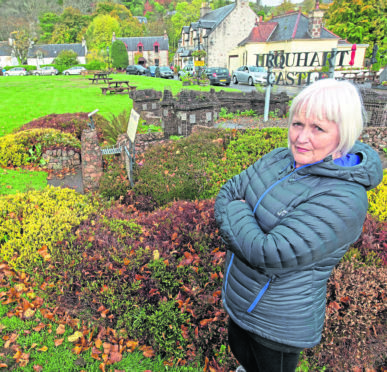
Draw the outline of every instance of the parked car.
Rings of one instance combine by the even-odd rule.
[[[191,76],[194,74],[194,65],[190,64],[188,64],[183,67],[183,68],[179,70],[178,75],[180,81],[182,76],[187,74]]]
[[[233,72],[232,80],[234,84],[242,83],[246,83],[251,86],[255,84],[259,84],[266,85],[267,83],[267,72],[264,67],[250,66],[242,66]]]
[[[174,75],[170,67],[165,66],[161,66],[156,68],[156,77],[171,79],[175,78],[174,77]]]
[[[210,67],[205,70],[205,72],[209,80],[211,85],[230,85],[231,79],[231,77],[228,69],[227,68],[219,67]]]
[[[44,66],[30,72],[32,76],[33,75],[56,75],[58,74],[58,70],[52,66]]]
[[[156,75],[156,70],[157,66],[150,66],[146,69],[146,73],[144,73],[148,76],[155,77]]]
[[[4,76],[26,76],[27,74],[27,72],[25,68],[21,67],[16,67],[9,69],[10,70],[4,72]]]
[[[85,67],[81,66],[73,66],[63,71],[62,74],[67,75],[78,75],[82,73],[82,71],[87,71],[87,69]]]
[[[126,74],[139,75],[145,75],[147,70],[146,68],[140,65],[128,65],[126,69]]]

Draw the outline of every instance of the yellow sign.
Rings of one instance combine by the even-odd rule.
[[[205,62],[204,64],[204,61],[194,61],[194,66],[204,66]]]

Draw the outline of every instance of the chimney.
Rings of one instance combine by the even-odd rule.
[[[201,4],[200,13],[200,18],[204,17],[207,14],[211,11],[211,9],[209,5],[207,4],[209,3],[204,2]]]
[[[112,42],[115,42],[116,40],[116,35],[114,31],[112,37]]]
[[[168,40],[168,37],[167,32],[168,31],[164,30],[164,37],[163,35],[164,39],[164,40]]]
[[[316,4],[315,8],[309,15],[309,17],[308,32],[312,39],[313,38],[320,38],[323,25],[323,17],[324,13],[323,11],[319,9],[319,0],[316,0]]]

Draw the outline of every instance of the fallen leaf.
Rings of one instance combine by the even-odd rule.
[[[7,368],[8,366],[8,365],[4,363],[0,363],[0,368]]]
[[[101,347],[102,343],[101,339],[98,338],[97,340],[96,338],[95,345],[98,349]]]
[[[28,308],[24,313],[23,315],[25,316],[23,317],[27,319],[32,317],[32,315],[33,317],[36,311],[31,309],[32,308]]]
[[[59,335],[61,335],[65,333],[65,326],[64,324],[60,324],[57,328],[56,330],[56,334]]]
[[[80,354],[82,350],[82,346],[75,346],[72,350],[73,353],[77,355],[78,355]]]
[[[81,332],[78,331],[73,334],[74,335],[68,336],[68,341],[71,342],[75,342],[79,340],[79,337],[80,339],[83,335],[82,332]]]
[[[43,367],[39,365],[34,365],[33,368],[33,370],[39,372],[43,370]]]
[[[41,330],[45,327],[45,324],[43,323],[39,323],[39,325],[32,329],[36,332],[39,332]]]
[[[133,352],[136,348],[138,346],[138,342],[136,341],[128,340],[130,341],[127,341],[126,345],[128,349],[129,352]]]
[[[64,339],[63,337],[62,339],[58,339],[54,340],[54,343],[56,347],[61,345],[63,343]]]
[[[41,347],[43,348],[37,349],[39,351],[46,352],[48,349],[48,347],[46,346]]]
[[[116,363],[121,361],[122,359],[122,354],[118,352],[112,352],[109,359],[111,363]]]

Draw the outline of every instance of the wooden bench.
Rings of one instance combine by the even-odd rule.
[[[128,86],[126,87],[101,87],[102,93],[102,94],[106,95],[107,93],[108,92],[112,94],[113,93],[120,94],[124,94],[128,93],[132,90],[136,90],[136,86]]]
[[[94,84],[94,82],[98,83],[100,81],[104,81],[106,83],[110,80],[114,79],[113,78],[106,77],[102,78],[89,78],[87,79],[92,81],[92,84]]]

